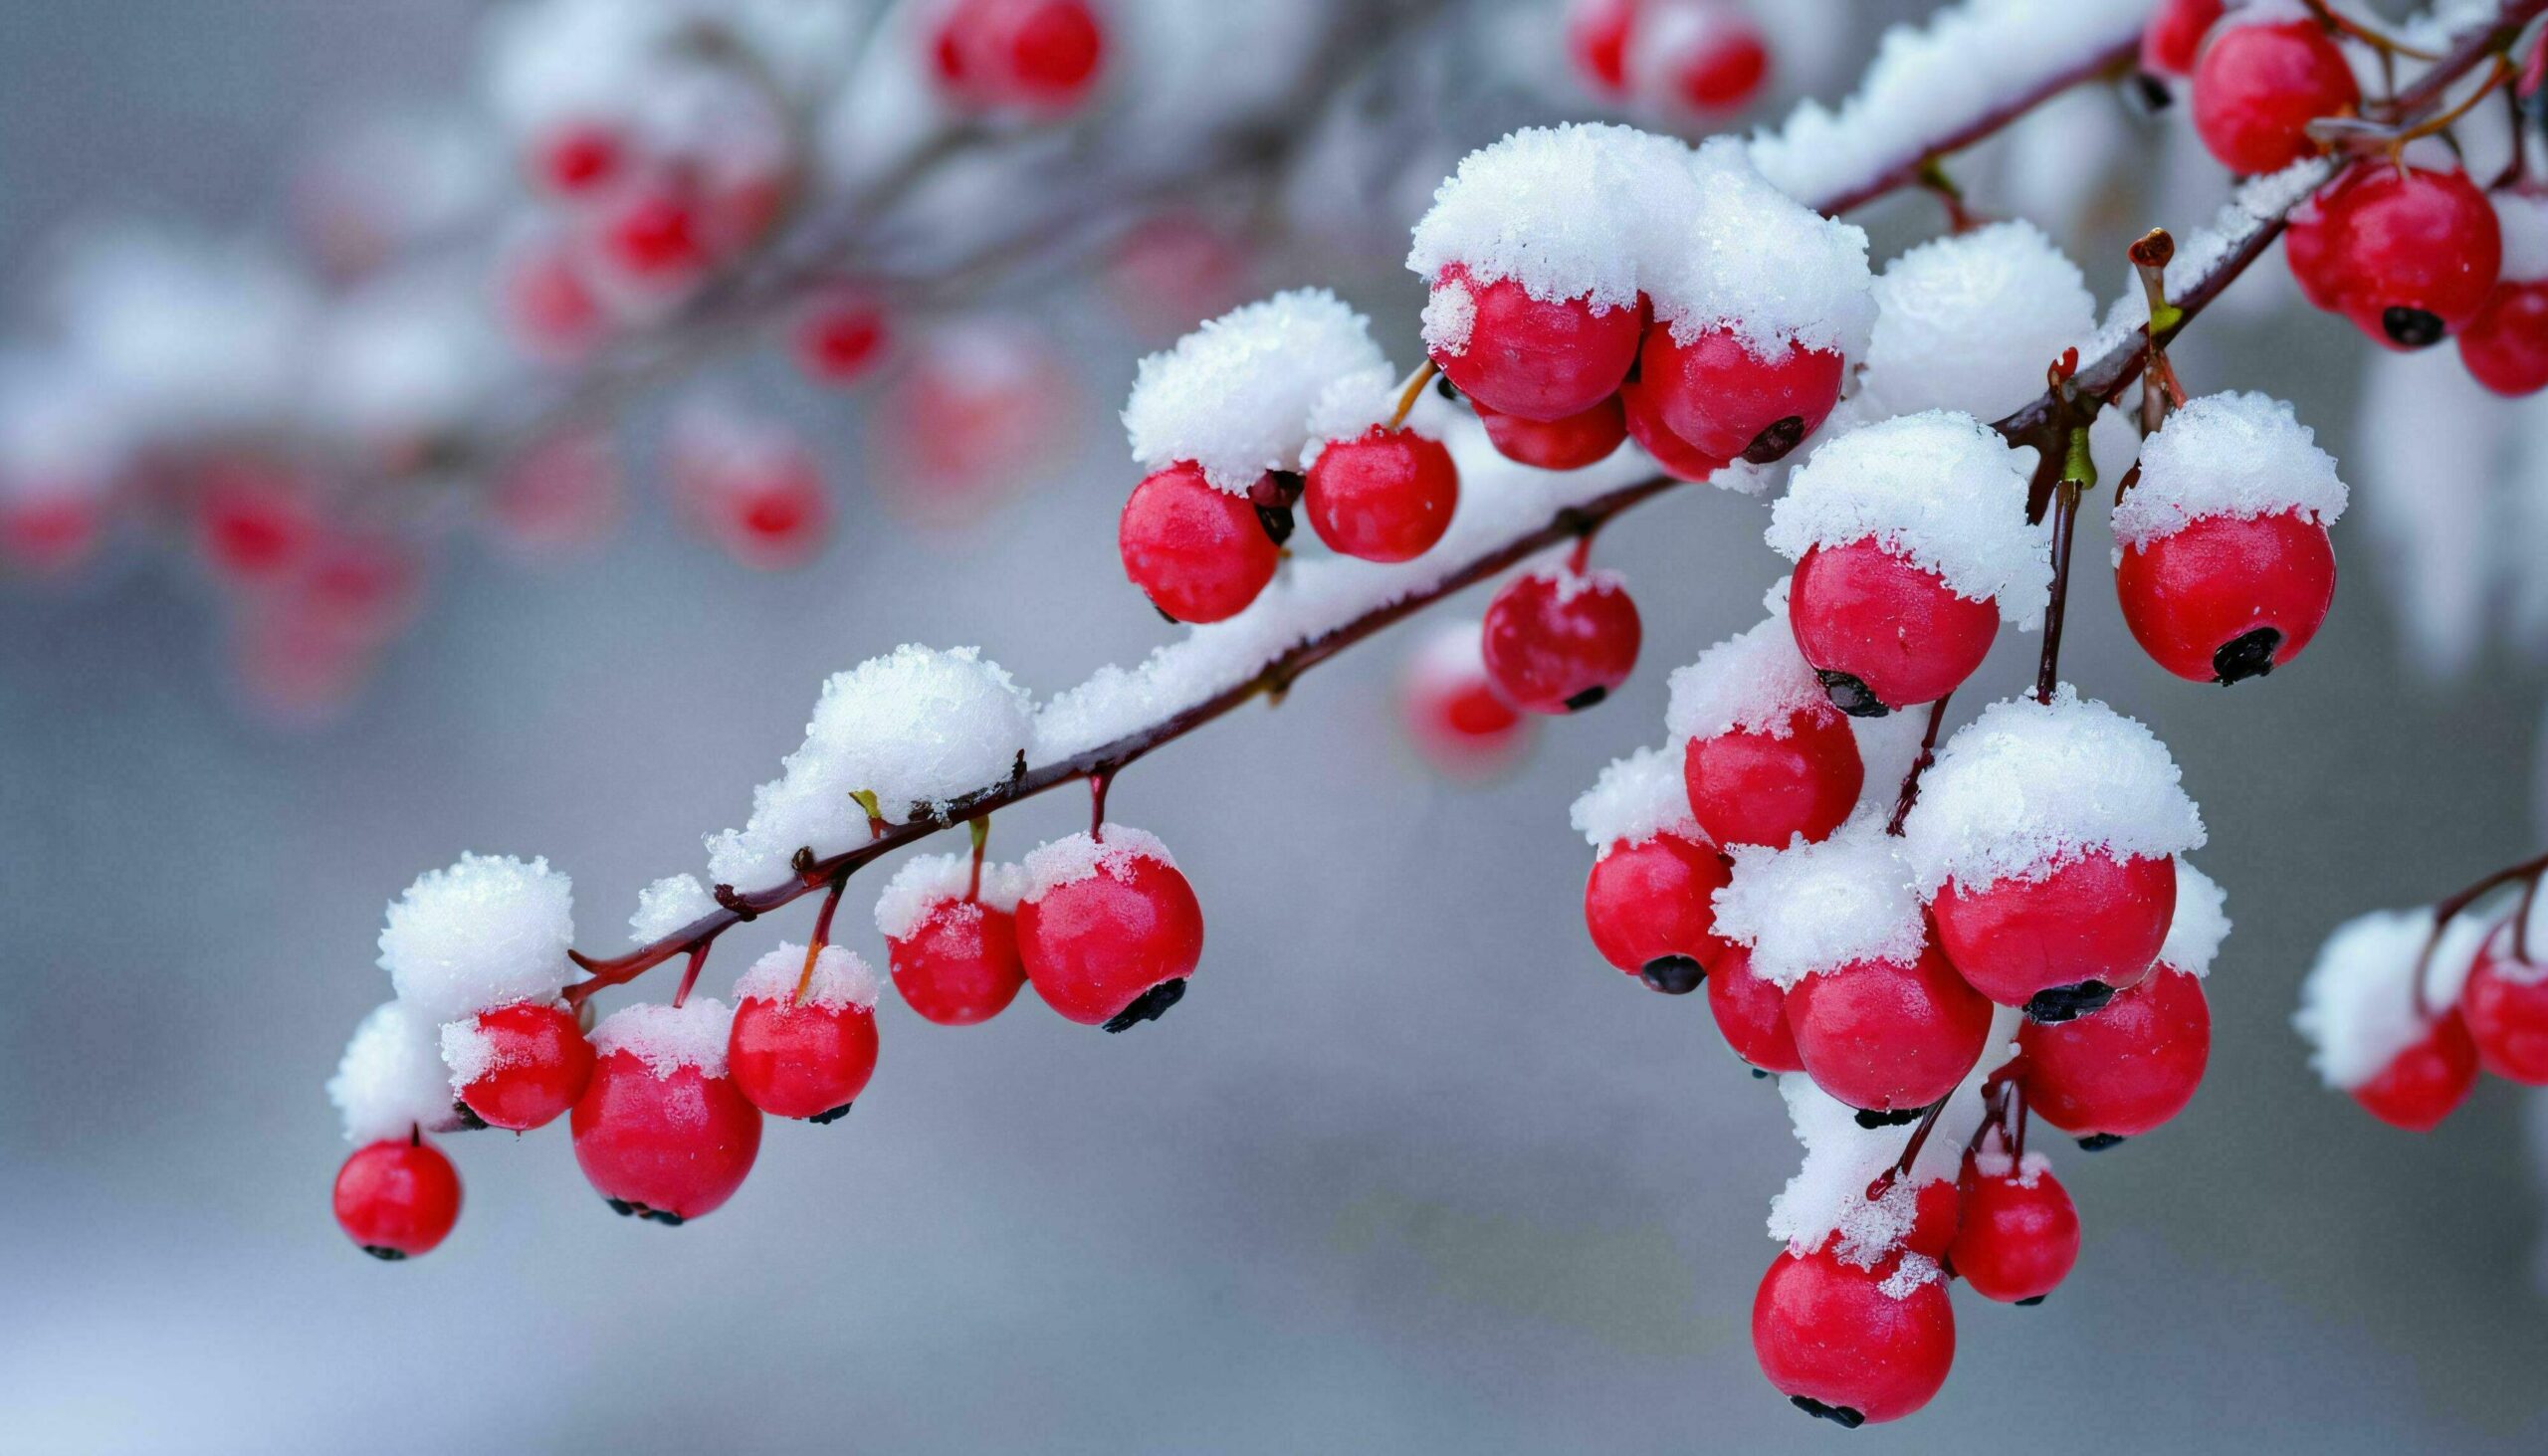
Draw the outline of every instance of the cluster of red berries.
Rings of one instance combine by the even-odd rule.
[[[927,27],[935,79],[942,95],[953,105],[970,111],[1003,111],[1048,118],[1075,111],[1090,102],[1103,75],[1109,39],[1100,13],[1085,0],[941,0]]]
[[[1633,104],[1668,115],[1702,123],[1720,121],[1750,105],[1767,87],[1773,60],[1770,44],[1748,10],[1735,0],[1573,0],[1566,17],[1568,53],[1580,78],[1596,94],[1613,103]]]
[[[2466,1100],[2482,1071],[2526,1087],[2548,1086],[2548,964],[2533,960],[2536,889],[2526,889],[2522,904],[2501,915],[2375,914],[2358,919],[2332,936],[2304,987],[2299,1026],[2318,1043],[2321,1072],[2381,1122],[2416,1133],[2434,1130]],[[2536,861],[2497,879],[2532,887],[2541,873]]]

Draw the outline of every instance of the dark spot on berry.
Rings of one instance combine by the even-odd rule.
[[[1182,999],[1188,983],[1182,977],[1162,982],[1146,991],[1105,1024],[1104,1029],[1110,1033],[1120,1033],[1146,1021],[1155,1021]]]
[[[1260,506],[1255,507],[1255,513],[1267,536],[1278,546],[1285,545],[1295,530],[1295,520],[1291,511],[1284,507]]]
[[[838,1121],[848,1115],[852,1109],[853,1104],[845,1103],[835,1108],[815,1115],[805,1120],[811,1125],[825,1126]]]
[[[1564,700],[1564,707],[1570,712],[1580,712],[1600,704],[1607,697],[1607,689],[1596,685]]]
[[[624,1217],[639,1213],[639,1206],[629,1201],[616,1198],[605,1198],[606,1203],[614,1213]]]
[[[1456,402],[1460,396],[1458,389],[1446,374],[1437,374],[1434,383],[1435,392],[1446,401]]]
[[[2046,1298],[2043,1294],[2023,1299],[2013,1302],[2017,1307],[2025,1307],[2030,1308],[2043,1304]]]
[[[2444,324],[2439,315],[2429,311],[2401,306],[2394,306],[2385,310],[2382,316],[2383,330],[2390,339],[2404,348],[2421,349],[2439,342],[2445,334]]]
[[[2276,628],[2261,627],[2234,638],[2218,648],[2213,658],[2216,683],[2226,686],[2251,678],[2268,676],[2274,666],[2274,655],[2284,635]]]
[[[1706,968],[1692,956],[1674,954],[1657,957],[1645,963],[1638,977],[1653,990],[1670,995],[1684,995],[1698,989],[1706,975]]]
[[[1865,1416],[1851,1407],[1828,1405],[1805,1395],[1791,1396],[1791,1403],[1801,1410],[1814,1417],[1831,1421],[1846,1429],[1856,1429],[1864,1423]]]
[[[458,1131],[482,1131],[490,1126],[464,1102],[456,1100],[453,1105],[453,1111],[458,1120]]]
[[[1157,615],[1165,622],[1170,625],[1182,625],[1177,618],[1165,609],[1161,607],[1154,600],[1152,604]]]
[[[2072,985],[2052,987],[2036,993],[2023,1007],[2026,1018],[2040,1024],[2056,1024],[2070,1021],[2102,1009],[2116,994],[2117,989],[2099,980],[2090,979]]]
[[[1904,1126],[1914,1122],[1924,1115],[1925,1108],[1915,1107],[1891,1111],[1856,1110],[1853,1118],[1857,1126],[1870,1131],[1890,1127]]]
[[[2154,117],[2163,114],[2171,108],[2175,102],[2175,95],[2164,79],[2146,72],[2137,73],[2125,89],[2125,98],[2140,115]]]
[[[1816,674],[1831,704],[1845,715],[1854,718],[1871,719],[1885,717],[1890,711],[1862,681],[1851,674],[1817,669]]]
[[[404,1251],[384,1246],[362,1245],[360,1250],[371,1257],[386,1262],[396,1262],[405,1260],[408,1256]]]
[[[1743,460],[1758,465],[1773,463],[1783,458],[1799,445],[1806,432],[1802,416],[1791,415],[1777,421],[1760,431],[1743,453]]]
[[[1753,1067],[1749,1069],[1752,1077],[1756,1080],[1767,1080],[1773,1075],[1766,1070],[1758,1067]]]
[[[2127,1141],[2124,1136],[2105,1133],[2100,1133],[2076,1139],[2079,1149],[2088,1152],[2100,1152],[2118,1145]]]
[[[669,1227],[680,1227],[685,1221],[684,1216],[669,1211],[653,1209],[638,1205],[638,1217],[658,1222]]]

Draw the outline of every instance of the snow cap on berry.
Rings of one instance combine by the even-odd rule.
[[[1575,799],[1570,812],[1572,825],[1604,857],[1616,847],[1635,846],[1666,832],[1700,844],[1709,841],[1693,817],[1679,751],[1643,746],[1602,768],[1593,786]]]
[[[1307,472],[1331,444],[1361,439],[1376,428],[1387,426],[1396,414],[1404,377],[1391,365],[1385,363],[1334,379],[1320,394],[1309,415],[1308,439],[1300,454],[1299,468]],[[1438,397],[1423,390],[1398,429],[1425,439],[1440,440],[1447,410],[1437,408]]]
[[[2428,909],[2374,912],[2344,923],[2325,941],[2303,983],[2293,1025],[2312,1046],[2311,1064],[2328,1087],[2348,1091],[2371,1081],[2429,1032],[2433,1020],[2456,1005],[2473,959],[2486,937],[2487,924],[2463,915],[2443,930],[2425,971],[2425,1015],[2418,1012],[2413,984],[2417,965],[2433,936],[2434,914]]]
[[[503,1051],[495,1040],[482,1030],[475,1016],[443,1023],[439,1030],[437,1043],[442,1064],[449,1073],[448,1084],[451,1095],[455,1097],[471,1083],[504,1065]]]
[[[1852,360],[1864,355],[1875,314],[1865,233],[1856,226],[1825,217],[1778,190],[1755,169],[1742,142],[1722,136],[1702,144],[1691,165],[1704,204],[1690,214],[1679,237],[1665,237],[1643,279],[1658,322],[1668,324],[1675,339],[1686,345],[1712,329],[1728,328],[1755,354],[1775,361],[1795,346],[1837,352]]]
[[[2039,626],[2050,580],[2049,523],[2027,524],[2024,513],[2030,460],[1969,414],[1931,410],[1859,427],[1824,442],[1791,476],[1788,494],[1775,504],[1766,538],[1772,547],[1795,561],[1814,547],[1838,547],[1869,538],[1940,578],[1960,598],[1996,602],[2004,620],[2024,630]]]
[[[1870,815],[1850,821],[1820,843],[1793,842],[1790,847],[1736,846],[1730,883],[1713,894],[1718,935],[1752,949],[1751,970],[1786,990],[1809,975],[1859,963],[1909,964],[1918,958],[1927,940],[1926,921],[1896,838],[1883,832],[1882,820]]]
[[[661,939],[718,909],[715,899],[696,877],[687,873],[657,880],[639,892],[638,905],[629,922],[633,936],[641,942]]]
[[[2499,188],[2488,194],[2497,215],[2502,245],[2502,256],[2498,278],[2507,283],[2532,282],[2548,278],[2548,197],[2511,188]]]
[[[2181,785],[2181,772],[2163,743],[2143,725],[2062,685],[2047,706],[2028,697],[1995,703],[1951,738],[1924,779],[1901,841],[1923,899],[1933,899],[1949,881],[1975,891],[2002,880],[2036,881],[2088,852],[2103,851],[2118,860],[2181,854],[2202,847],[2207,835],[2199,811]]]
[[[693,997],[679,1007],[661,1003],[635,1003],[601,1020],[588,1038],[599,1056],[625,1052],[646,1066],[659,1081],[686,1067],[698,1069],[704,1077],[719,1078],[727,1074],[727,1052],[734,1011],[724,1003],[712,997]],[[797,965],[801,967],[803,946],[797,946]]]
[[[1184,461],[1196,464],[1214,488],[1243,495],[1269,470],[1292,469],[1312,435],[1312,417],[1332,383],[1347,376],[1387,371],[1387,361],[1370,335],[1368,319],[1324,289],[1284,292],[1211,320],[1168,350],[1144,358],[1123,416],[1135,461],[1153,472]]]
[[[2094,325],[2094,304],[2077,266],[2031,223],[2013,220],[1923,244],[1896,258],[1873,284],[1876,311],[1859,391],[1877,411],[1899,413],[1937,408],[1960,410],[1987,420],[2008,416],[2043,392],[2047,366]]]
[[[1022,901],[1039,902],[1052,891],[1105,872],[1116,876],[1137,860],[1150,859],[1172,869],[1175,864],[1163,841],[1150,832],[1109,822],[1102,827],[1102,839],[1082,832],[1040,846],[1025,857],[1022,866],[1025,882]]]
[[[971,857],[960,854],[917,855],[905,862],[881,892],[875,907],[875,923],[879,933],[889,939],[903,939],[918,931],[931,912],[944,904],[963,901],[972,885]],[[985,860],[981,869],[978,902],[1004,914],[1014,910],[1025,889],[1025,874],[1018,866]]]
[[[431,1026],[518,1001],[551,998],[576,975],[566,953],[573,939],[571,881],[544,861],[466,854],[452,866],[422,875],[390,907],[379,940],[379,964],[388,971],[398,995]]]
[[[847,947],[827,945],[818,955],[799,1004],[832,1010],[852,1007],[871,1011],[881,995],[881,980],[865,960]],[[793,998],[804,972],[807,946],[783,941],[758,959],[737,979],[734,990],[737,1005],[753,998],[781,1004]]]
[[[1752,628],[1707,648],[1695,661],[1670,673],[1666,726],[1673,739],[1708,738],[1739,729],[1784,739],[1792,734],[1795,714],[1828,711],[1828,700],[1812,670],[1798,650],[1784,600],[1774,595],[1770,616]]]
[[[1586,298],[1596,311],[1634,307],[1645,280],[1640,263],[1679,236],[1702,205],[1688,147],[1678,140],[1607,122],[1523,128],[1465,156],[1415,227],[1406,266],[1431,286],[1454,264],[1480,285],[1512,279],[1532,298],[1548,304]],[[1464,351],[1467,337],[1465,289],[1455,284],[1436,289],[1425,322],[1426,344],[1455,354]]]
[[[327,1097],[340,1113],[346,1139],[357,1144],[407,1137],[414,1128],[436,1133],[458,1126],[460,1120],[453,1107],[452,1087],[440,1053],[435,1024],[408,1004],[393,1000],[375,1007],[359,1024],[345,1048],[334,1076],[326,1084]]]
[[[2233,924],[2226,914],[2226,891],[2181,855],[2175,859],[2177,895],[2171,923],[2157,961],[2198,978],[2206,977]]]
[[[2116,563],[2126,548],[2143,547],[2207,517],[2248,520],[2290,513],[2325,526],[2341,517],[2348,503],[2348,489],[2338,478],[2334,458],[2315,444],[2312,430],[2298,422],[2291,405],[2257,392],[2230,392],[2195,398],[2173,414],[2141,445],[2139,482],[2113,508]]]

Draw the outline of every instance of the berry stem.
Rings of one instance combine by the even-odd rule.
[[[970,865],[968,887],[965,899],[969,903],[978,901],[985,850],[990,824],[990,816],[985,814],[970,821],[967,827],[970,839]]]
[[[1090,838],[1102,842],[1102,833],[1106,818],[1107,803],[1114,777],[1122,765],[1110,762],[1098,765],[1088,775],[1091,798],[1091,819]]]
[[[695,986],[711,950],[713,940],[702,940],[692,948],[682,978],[677,987],[671,1003],[677,1010],[686,1003],[687,996]]]
[[[2379,53],[2385,65],[2394,56],[2428,63],[2442,59],[2439,55],[2409,46],[2336,12],[2322,0],[2303,0],[2307,7],[2325,28],[2334,33],[2352,38],[2370,46]]]
[[[1935,750],[1952,692],[1932,703],[1919,751],[1903,779],[1895,808],[1886,826],[1886,833],[1897,837],[1903,834],[1908,816],[1916,804],[1922,775],[1935,762]]]
[[[1426,387],[1439,372],[1438,366],[1429,356],[1412,373],[1400,393],[1387,428],[1393,432],[1402,427]]]
[[[1894,1164],[1870,1183],[1865,1191],[1867,1202],[1879,1201],[1897,1181],[1911,1172],[1922,1149],[1932,1133],[1947,1103],[1955,1095],[1951,1092],[1926,1108]]]
[[[849,871],[843,871],[830,880],[829,887],[819,908],[808,941],[800,976],[790,998],[790,1005],[800,1005],[809,991],[819,957],[827,945],[833,920],[849,879]]]
[[[2420,1020],[2431,1016],[2427,984],[2431,960],[2448,924],[2491,893],[2517,882],[2524,887],[2515,916],[2515,954],[2527,961],[2526,923],[2543,875],[2548,875],[2548,853],[2496,870],[2434,905],[2433,922],[2415,964],[2411,988],[2415,1009]]]
[[[2064,623],[2069,573],[2078,512],[2084,492],[2094,484],[2096,473],[2088,453],[2088,426],[2083,423],[2072,427],[2060,479],[2055,490],[2051,545],[2053,572],[2043,625],[2043,644],[2034,696],[2040,704],[2049,705],[2058,684],[2058,662]]]

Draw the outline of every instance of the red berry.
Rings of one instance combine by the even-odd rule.
[[[686,281],[704,269],[710,260],[697,201],[687,189],[663,182],[636,189],[619,202],[604,222],[600,243],[603,256],[622,274],[633,280],[658,285]]]
[[[1954,1319],[1944,1283],[1933,1268],[1905,1270],[1901,1256],[1884,1259],[1868,1270],[1843,1261],[1827,1248],[1810,1254],[1782,1253],[1763,1278],[1751,1315],[1756,1357],[1769,1381],[1801,1408],[1848,1426],[1899,1419],[1926,1405],[1944,1383],[1955,1354]]]
[[[1148,836],[1109,825],[1103,842],[1081,834],[1046,846],[1027,858],[1027,873],[1040,884],[1020,904],[1015,923],[1024,970],[1046,1003],[1065,1018],[1084,1025],[1113,1024],[1161,995],[1171,999],[1182,991],[1161,989],[1189,977],[1199,960],[1205,932],[1198,902],[1184,877]]]
[[[717,498],[710,506],[709,526],[716,538],[743,563],[770,571],[800,566],[819,551],[829,532],[833,510],[817,466],[809,455],[791,451],[748,467],[736,468],[716,486]]]
[[[285,472],[253,462],[221,461],[205,467],[197,509],[197,523],[203,550],[218,573],[237,582],[273,579],[304,557],[319,536],[320,520],[298,480]]]
[[[1957,1179],[1937,1177],[1919,1184],[1916,1190],[1913,1225],[1902,1237],[1902,1249],[1941,1262],[1946,1261],[1961,1222],[1962,1202]]]
[[[1698,988],[1701,976],[1720,963],[1730,947],[1714,934],[1713,894],[1729,882],[1730,869],[1715,847],[1666,831],[1634,844],[1615,843],[1595,861],[1586,885],[1585,914],[1592,938],[1602,957],[1621,971],[1641,975],[1653,988],[1679,994]]]
[[[2137,1137],[2173,1119],[2194,1097],[2208,1065],[2212,1021],[2200,978],[2162,963],[2148,977],[2118,992],[2108,1005],[2090,1014],[2060,1023],[2023,1022],[2019,1027],[2020,1075],[2029,1109],[2053,1127],[2078,1136]]]
[[[1760,464],[1782,459],[1821,425],[1838,399],[1844,369],[1841,356],[1834,350],[1791,346],[1774,358],[1764,358],[1726,326],[1706,330],[1684,345],[1671,328],[1658,324],[1645,332],[1638,377],[1664,427],[1701,454],[1722,459],[1744,458]]]
[[[813,382],[838,387],[853,385],[870,375],[883,359],[888,337],[885,315],[875,302],[860,293],[845,291],[819,298],[799,318],[794,338],[794,352],[799,369]]]
[[[446,1154],[417,1138],[378,1141],[354,1151],[342,1165],[332,1188],[333,1215],[346,1234],[368,1254],[393,1261],[428,1253],[440,1243],[456,1224],[463,1194],[457,1173]]]
[[[826,1123],[845,1113],[873,1075],[879,1044],[872,1008],[848,1000],[826,1001],[812,995],[801,1001],[785,991],[771,995],[746,995],[740,1000],[733,1020],[728,1055],[732,1084],[751,1105],[769,1116]]]
[[[2189,681],[2227,684],[2265,674],[2296,656],[2312,640],[2332,605],[2337,567],[2326,527],[2294,512],[2244,520],[2224,516],[2201,517],[2169,535],[2124,550],[2114,575],[2124,618],[2135,639],[2160,666]]]
[[[2304,128],[2313,119],[2350,113],[2360,103],[2360,88],[2343,53],[2314,19],[2296,18],[2287,21],[2231,25],[2213,32],[2195,64],[2193,86],[2193,124],[2207,147],[2225,166],[2241,173],[2271,172],[2318,152]]]
[[[1509,580],[1488,605],[1483,628],[1483,655],[1488,676],[1511,703],[1528,712],[1553,715],[1579,711],[1597,704],[1630,676],[1641,644],[1641,623],[1632,599],[1613,574],[1532,571]]]
[[[1580,77],[1598,94],[1614,99],[1624,99],[1628,90],[1625,55],[1640,0],[1574,0],[1566,19],[1567,52]]]
[[[2341,176],[2294,213],[2286,232],[2286,259],[2313,305],[2348,315],[2360,329],[2386,346],[2399,349],[2423,348],[2466,327],[2482,309],[2496,285],[2503,253],[2497,212],[2462,170],[2363,166]]]
[[[540,181],[552,192],[565,196],[588,195],[619,175],[626,154],[618,132],[603,124],[584,122],[564,124],[549,134],[537,147],[536,169]]]
[[[2381,1121],[2409,1131],[2429,1132],[2458,1107],[2473,1086],[2479,1069],[2477,1049],[2459,1010],[2454,1007],[2434,1020],[2424,1037],[2401,1052],[2374,1078],[2349,1090],[2357,1103]]]
[[[1749,18],[1727,4],[1693,8],[1698,25],[1672,47],[1664,75],[1670,103],[1703,118],[1723,116],[1748,104],[1761,91],[1770,71],[1771,55],[1761,33]]]
[[[2076,1262],[2080,1239],[2079,1222],[2070,1196],[2037,1154],[2029,1154],[2021,1166],[2012,1168],[2006,1155],[1969,1157],[1961,1181],[1958,1228],[1948,1254],[1952,1269],[1979,1295],[2004,1303],[2037,1302],[2059,1285]]]
[[[1455,264],[1436,282],[1426,313],[1430,321],[1449,313],[1466,317],[1465,336],[1457,348],[1434,347],[1431,357],[1460,391],[1498,411],[1540,421],[1557,421],[1589,410],[1618,390],[1635,361],[1644,320],[1641,307],[1594,308],[1588,297],[1554,302],[1533,298],[1517,280],[1505,279],[1481,285]]]
[[[1546,470],[1567,471],[1585,468],[1607,458],[1627,436],[1627,422],[1618,396],[1612,396],[1578,414],[1553,421],[1538,421],[1507,414],[1475,401],[1470,401],[1491,445],[1506,458]]]
[[[2095,849],[2059,863],[2039,880],[2002,879],[1976,888],[1949,881],[1931,905],[1941,943],[1963,978],[1990,1000],[2007,1006],[2027,1006],[2040,992],[2072,987],[2119,990],[2139,982],[2153,966],[2176,909],[2177,877],[2172,857],[2116,857]]]
[[[1008,107],[1054,116],[1074,109],[1087,100],[1099,79],[1108,40],[1097,16],[1083,0],[956,0],[945,12],[932,48],[939,75],[959,100],[975,105]]]
[[[2510,946],[2501,942],[2507,933],[2500,933],[2477,957],[2460,996],[2458,1011],[2483,1069],[2526,1086],[2548,1086],[2548,975],[2512,956]]]
[[[535,355],[553,362],[565,362],[581,354],[603,332],[608,320],[571,248],[554,241],[540,243],[513,259],[504,281],[505,312],[514,332]]]
[[[2548,281],[2502,281],[2457,338],[2463,366],[2483,387],[2509,397],[2526,396],[2548,386]]]
[[[1459,499],[1459,475],[1448,450],[1438,441],[1405,430],[1375,426],[1358,439],[1328,443],[1307,473],[1302,505],[1316,533],[1333,550],[1368,561],[1396,562],[1412,559],[1430,549],[1448,528]]]
[[[2162,0],[2143,31],[2141,67],[2151,74],[2182,77],[2192,74],[2203,37],[2225,12],[2225,0]]]
[[[1839,546],[1810,548],[1799,562],[1792,581],[1789,616],[1800,652],[1821,677],[1837,705],[1865,715],[1937,701],[1964,683],[1983,662],[1999,628],[1999,612],[1991,600],[1973,601],[1954,592],[1938,574],[1918,566],[1871,537]]]
[[[596,1057],[573,1012],[562,1004],[525,1001],[478,1013],[465,1036],[445,1035],[446,1058],[459,1082],[458,1098],[486,1125],[522,1133],[544,1125],[573,1108],[589,1081]]]
[[[1405,678],[1402,701],[1404,723],[1417,749],[1434,768],[1461,777],[1485,776],[1512,764],[1529,741],[1530,721],[1502,697],[1486,674],[1482,653],[1482,623],[1473,620],[1443,624],[1413,659]]]
[[[1623,385],[1618,395],[1626,431],[1665,474],[1684,482],[1703,483],[1729,464],[1728,458],[1708,455],[1673,433],[1663,421],[1653,389],[1640,379],[1631,379]]]
[[[1788,1017],[1803,1068],[1820,1090],[1850,1107],[1873,1112],[1900,1112],[1924,1108],[1950,1093],[1972,1071],[1987,1042],[1992,1013],[1990,1004],[1965,983],[1932,943],[1909,965],[1865,960],[1804,977],[1788,993]]]
[[[621,1049],[603,1054],[569,1120],[575,1156],[588,1181],[619,1210],[674,1225],[716,1210],[733,1195],[751,1169],[761,1139],[761,1114],[726,1075],[711,1075],[698,1064],[669,1065],[660,1073],[632,1051]]]
[[[1819,706],[1792,715],[1784,736],[1738,728],[1712,736],[1690,738],[1684,754],[1684,778],[1695,818],[1713,841],[1723,846],[1762,845],[1784,848],[1800,833],[1808,841],[1821,841],[1846,819],[1863,785],[1864,770],[1855,738],[1840,713]]]
[[[1749,953],[1742,947],[1728,944],[1711,964],[1706,986],[1710,1009],[1718,1028],[1738,1057],[1755,1069],[1769,1073],[1788,1073],[1804,1071],[1787,1015],[1787,991],[1752,972]]]
[[[1127,574],[1161,612],[1179,622],[1201,624],[1226,620],[1247,607],[1273,578],[1281,553],[1248,498],[1211,487],[1198,466],[1181,462],[1146,477],[1130,495],[1119,523],[1119,547]]]
[[[970,1025],[985,1021],[1007,1007],[1026,981],[1013,913],[976,900],[949,899],[931,906],[907,935],[886,939],[892,978],[905,1003],[925,1019],[941,1025]]]

